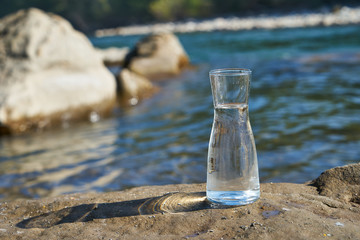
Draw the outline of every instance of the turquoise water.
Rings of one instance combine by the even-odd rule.
[[[261,182],[285,182],[301,183],[316,178],[322,171],[335,166],[359,162],[360,150],[360,26],[248,31],[238,32],[216,32],[178,35],[196,68],[187,70],[178,76],[159,83],[161,91],[153,97],[133,107],[116,110],[113,117],[94,123],[73,124],[62,129],[16,137],[0,139],[0,200],[52,196],[66,193],[95,191],[99,192],[119,190],[142,185],[152,185],[205,182],[207,151],[213,117],[213,108],[208,73],[210,69],[226,67],[242,67],[253,69],[249,106],[250,118],[257,147]],[[91,38],[96,47],[133,46],[141,36],[118,37]]]

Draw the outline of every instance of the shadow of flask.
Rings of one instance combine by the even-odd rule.
[[[225,208],[220,206],[217,206],[207,200],[205,192],[183,193],[185,192],[177,192],[173,193],[169,193],[158,197],[111,203],[104,203],[84,204],[50,212],[24,220],[18,223],[16,227],[25,228],[49,228],[53,226],[65,223],[82,222],[87,222],[96,219],[105,219],[109,218],[142,215],[148,215],[162,213],[177,213],[195,211],[212,208]]]

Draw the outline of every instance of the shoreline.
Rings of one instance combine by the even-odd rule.
[[[325,237],[332,237],[336,239],[360,239],[358,224],[360,220],[360,180],[358,175],[360,163],[329,169],[322,173],[317,179],[303,184],[283,183],[261,183],[261,197],[254,203],[243,206],[221,206],[208,201],[206,197],[206,184],[182,184],[138,187],[120,191],[104,193],[81,193],[30,200],[19,199],[13,201],[0,203],[0,239],[44,239],[48,240],[57,239],[147,239],[245,239],[321,239]]]
[[[325,26],[343,25],[356,24],[360,23],[360,7],[353,8],[343,7],[334,12],[322,13],[306,13],[275,16],[237,17],[220,17],[209,20],[203,20],[199,21],[195,20],[191,20],[184,22],[174,22],[142,25],[138,25],[122,27],[96,30],[94,35],[97,37],[113,36],[118,35],[124,36],[135,35],[142,35],[161,32],[183,33],[200,32],[223,31],[233,31],[259,29],[268,29],[291,28]]]

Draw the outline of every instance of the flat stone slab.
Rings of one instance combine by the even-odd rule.
[[[261,184],[261,198],[256,202],[250,205],[235,207],[220,207],[207,202],[205,195],[205,184],[150,186],[139,187],[124,191],[99,194],[95,193],[75,194],[35,200],[18,200],[0,203],[0,239],[154,239],[325,239],[360,239],[360,207],[358,203],[339,200],[319,195],[316,187],[304,184],[276,183]]]

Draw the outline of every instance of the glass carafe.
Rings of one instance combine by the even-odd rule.
[[[243,205],[251,203],[257,200],[260,196],[260,189],[258,171],[257,155],[254,138],[249,120],[248,101],[251,76],[251,71],[247,69],[219,69],[210,71],[210,78],[214,107],[214,117],[208,151],[207,174],[207,198],[213,202],[225,205]]]

